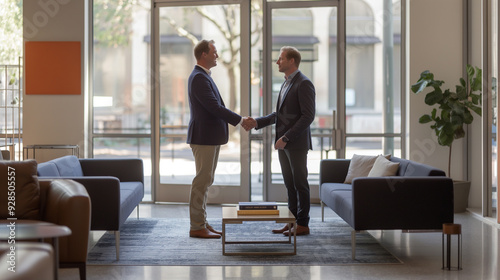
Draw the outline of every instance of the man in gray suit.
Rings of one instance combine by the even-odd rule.
[[[239,115],[226,108],[218,89],[210,74],[210,69],[217,65],[218,54],[213,41],[202,40],[194,47],[194,53],[197,63],[188,80],[188,90],[190,110],[190,119],[187,136],[187,142],[191,147],[195,160],[196,174],[192,182],[190,197],[190,237],[207,238],[220,238],[222,233],[212,228],[207,221],[206,206],[208,195],[208,188],[213,184],[216,166],[218,161],[220,146],[227,143],[229,138],[228,123],[234,126],[240,124],[244,127],[248,126],[249,119],[243,118]]]
[[[305,235],[309,234],[310,191],[308,181],[307,158],[308,150],[312,148],[311,133],[310,126],[315,117],[315,89],[312,83],[299,69],[301,58],[300,52],[294,47],[285,46],[281,48],[280,54],[277,63],[280,72],[285,73],[285,81],[281,88],[275,112],[263,117],[256,118],[252,125],[258,129],[269,125],[276,124],[276,130],[275,147],[278,151],[279,159],[288,196],[288,207],[296,218],[297,226],[295,230],[297,235]],[[292,230],[287,225],[280,229],[273,230],[273,233],[293,234]]]

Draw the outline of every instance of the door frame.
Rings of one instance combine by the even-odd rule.
[[[160,66],[158,62],[160,57],[160,40],[159,31],[160,9],[165,7],[188,6],[203,6],[226,5],[236,4],[240,6],[240,47],[240,69],[241,73],[240,86],[240,100],[241,116],[249,116],[250,72],[250,1],[240,0],[218,0],[212,1],[194,0],[187,0],[183,1],[175,0],[152,0],[151,33],[152,40],[151,49],[151,97],[153,115],[152,118],[153,135],[152,140],[152,168],[153,172],[152,181],[152,197],[153,201],[166,201],[167,196],[169,202],[189,202],[189,197],[190,189],[187,185],[165,184],[160,184],[160,141],[161,133],[159,125],[160,115]],[[241,168],[240,183],[239,187],[232,185],[212,185],[211,190],[212,195],[209,198],[209,203],[236,203],[239,201],[250,201],[250,164],[248,160],[249,156],[249,137],[247,132],[240,130],[240,162]]]
[[[346,44],[345,29],[345,0],[302,1],[289,1],[269,2],[264,0],[263,15],[263,74],[263,92],[271,92],[272,82],[272,68],[274,65],[272,57],[272,9],[299,8],[332,7],[337,7],[337,93],[345,92],[345,48]],[[286,190],[284,184],[272,184],[271,155],[273,151],[272,126],[264,127],[261,135],[256,134],[252,135],[252,140],[263,140],[263,201],[286,201]],[[337,94],[337,108],[336,129],[332,130],[332,142],[338,156],[342,157],[345,153],[345,145],[343,145],[345,136],[342,132],[345,131],[345,111],[345,94]],[[264,95],[263,104],[264,115],[272,113],[274,108],[271,95]],[[314,188],[320,186],[310,186]]]

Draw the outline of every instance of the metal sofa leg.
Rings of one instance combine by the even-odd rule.
[[[324,222],[324,205],[323,201],[320,201],[321,209],[321,214],[322,222]]]
[[[119,260],[120,242],[120,232],[118,231],[114,231],[115,239],[116,255],[116,260]]]
[[[356,230],[352,230],[351,235],[351,239],[352,255],[352,260],[355,260],[356,243]]]
[[[139,203],[136,208],[137,208],[137,212],[136,210],[137,214],[137,219],[139,219]]]

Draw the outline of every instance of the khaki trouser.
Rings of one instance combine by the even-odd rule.
[[[207,221],[206,206],[208,195],[208,188],[214,183],[214,177],[219,155],[220,145],[201,145],[191,144],[190,146],[194,155],[196,168],[196,174],[192,182],[190,197],[190,230],[200,230],[206,228],[208,225]]]

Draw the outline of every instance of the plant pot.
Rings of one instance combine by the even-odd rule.
[[[458,213],[465,212],[467,207],[468,207],[468,201],[471,182],[469,181],[453,181],[454,189],[454,213]]]

